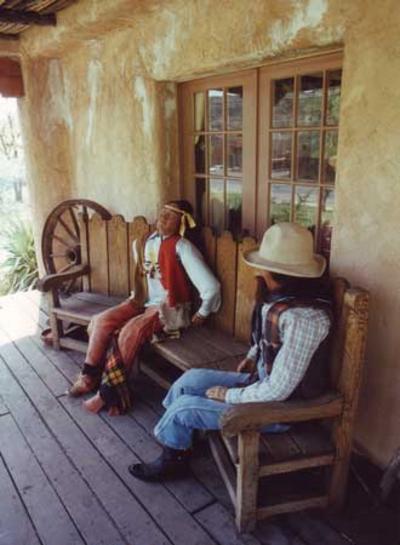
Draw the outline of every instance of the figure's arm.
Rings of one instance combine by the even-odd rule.
[[[204,320],[210,313],[218,311],[221,303],[220,284],[206,264],[201,254],[195,246],[185,239],[181,239],[178,243],[176,249],[182,264],[191,281],[199,292],[202,303],[197,313]]]
[[[307,314],[296,312],[297,309],[291,309],[281,315],[279,325],[283,334],[283,343],[275,359],[271,374],[264,380],[242,388],[231,388],[226,392],[225,401],[232,404],[239,403],[271,401],[279,401],[287,399],[302,380],[314,354],[320,344],[329,333],[330,320],[324,311],[312,309]]]

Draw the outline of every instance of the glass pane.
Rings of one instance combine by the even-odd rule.
[[[242,130],[242,119],[243,97],[243,89],[241,86],[239,87],[228,88],[227,95],[228,112],[227,126],[228,130]]]
[[[335,70],[327,73],[327,101],[326,124],[329,125],[338,125],[339,123],[340,100],[341,96],[341,88],[342,70]]]
[[[273,224],[280,222],[286,222],[291,221],[292,188],[292,186],[288,184],[271,184],[270,195],[270,223]]]
[[[219,234],[224,228],[224,219],[225,215],[224,198],[224,180],[222,179],[210,178],[210,222],[212,226]]]
[[[292,133],[288,132],[272,132],[271,158],[271,178],[282,179],[280,178],[290,179],[292,170],[291,167],[292,139]]]
[[[304,75],[300,77],[300,84],[298,106],[298,125],[302,126],[305,125],[309,126],[320,125],[321,119],[322,97],[323,78],[321,74],[315,74],[311,75]]]
[[[205,131],[205,95],[202,91],[194,95],[194,131]]]
[[[335,194],[334,189],[323,189],[322,193],[321,204],[321,222],[319,234],[319,238],[318,251],[326,256],[330,255],[331,242],[333,219]]]
[[[314,232],[317,219],[318,205],[318,189],[313,187],[295,186],[295,222],[296,222],[309,228]]]
[[[234,234],[240,234],[241,230],[242,222],[242,181],[240,180],[231,179],[227,181],[227,228]]]
[[[297,176],[299,179],[318,180],[319,168],[320,140],[320,135],[319,131],[298,132],[297,161]]]
[[[207,199],[206,190],[206,178],[195,178],[195,207],[196,217],[201,221],[203,225],[207,225],[206,209],[207,211],[206,204],[206,197]]]
[[[227,157],[228,155],[227,174],[229,175],[238,176],[242,175],[242,135],[227,135]]]
[[[210,174],[224,175],[223,150],[223,135],[213,135],[209,137],[209,170]]]
[[[209,130],[223,130],[223,89],[209,89],[208,92],[208,126]]]
[[[338,131],[327,131],[325,134],[324,161],[324,181],[330,183],[335,183],[336,167],[337,150],[338,136]]]
[[[272,123],[272,127],[289,127],[293,126],[293,104],[294,82],[294,78],[286,78],[288,79],[274,80],[273,83],[273,100]]]
[[[206,173],[206,150],[205,135],[198,135],[194,137],[194,157],[195,173]]]

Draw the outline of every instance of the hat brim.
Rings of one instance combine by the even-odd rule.
[[[256,268],[287,275],[290,276],[316,278],[321,277],[325,270],[326,266],[326,259],[322,256],[318,254],[313,254],[313,259],[310,263],[292,265],[271,261],[264,258],[260,257],[258,250],[244,252],[243,257],[244,261],[249,265]]]

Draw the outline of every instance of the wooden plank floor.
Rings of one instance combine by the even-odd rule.
[[[230,501],[205,443],[200,443],[192,463],[192,474],[184,479],[162,484],[149,484],[133,479],[126,469],[130,463],[154,458],[160,450],[152,436],[152,430],[162,411],[162,390],[139,375],[135,390],[135,405],[131,414],[114,418],[86,413],[81,406],[81,400],[68,397],[66,391],[82,363],[83,355],[69,351],[58,352],[44,346],[40,340],[40,332],[46,325],[47,317],[38,292],[28,292],[0,298],[0,545],[312,545],[390,545],[391,534],[385,521],[380,532],[362,533],[353,518],[332,518],[316,513],[295,514],[259,524],[254,534],[240,536],[235,529]]]

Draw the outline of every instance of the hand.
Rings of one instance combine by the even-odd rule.
[[[251,373],[255,370],[256,364],[254,361],[248,358],[244,358],[238,365],[237,370],[237,372],[247,372]]]
[[[196,326],[200,326],[204,324],[206,320],[206,318],[202,316],[198,313],[195,313],[191,319],[192,325]]]
[[[228,388],[223,386],[216,386],[209,388],[206,392],[206,396],[207,398],[219,401],[225,401],[225,397],[228,390]]]

